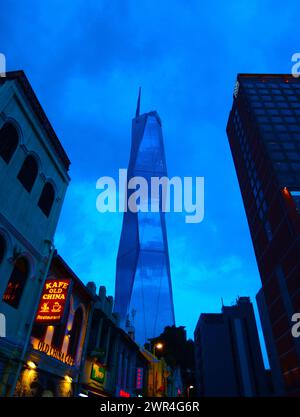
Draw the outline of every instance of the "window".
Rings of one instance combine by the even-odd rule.
[[[268,95],[262,95],[261,97],[263,101],[272,101],[272,97]]]
[[[0,264],[1,264],[4,258],[5,253],[6,249],[6,242],[3,236],[1,234],[0,237]]]
[[[268,131],[272,131],[272,126],[268,124],[262,124],[261,123],[260,128],[263,132]]]
[[[285,158],[283,153],[279,152],[270,151],[270,154],[272,158],[273,159],[277,161],[282,160],[286,159]]]
[[[285,121],[289,123],[296,123],[297,122],[295,117],[285,117]]]
[[[36,160],[34,156],[30,155],[26,157],[20,170],[17,177],[21,183],[28,192],[31,192],[33,186],[37,176],[38,172],[38,165]]]
[[[31,335],[36,338],[40,340],[43,340],[45,336],[47,328],[47,326],[38,324],[34,324],[32,330]]]
[[[7,287],[3,296],[3,301],[15,308],[19,308],[18,307],[29,273],[29,268],[27,260],[23,257],[16,260],[16,262],[10,277]]]
[[[288,163],[278,162],[276,162],[276,169],[280,172],[287,172],[289,170],[289,166]]]
[[[0,155],[3,160],[8,164],[10,161],[18,145],[19,140],[18,133],[15,127],[10,123],[5,123],[0,130]]]
[[[285,125],[281,124],[277,124],[273,125],[273,126],[276,131],[282,131],[280,132],[285,131],[287,130],[287,127]]]
[[[294,171],[299,172],[300,172],[300,164],[299,162],[295,162],[291,164]]]
[[[291,195],[295,204],[297,212],[300,213],[300,192],[298,191],[291,191]]]
[[[55,347],[59,349],[61,349],[64,341],[64,338],[66,334],[66,327],[67,325],[66,320],[63,320],[63,322],[54,326],[54,330],[53,332],[51,344]],[[65,310],[64,316],[67,317],[69,316],[69,311],[68,309],[68,314]]]
[[[268,114],[272,115],[276,115],[280,112],[276,109],[268,109]]]
[[[64,323],[62,324],[56,325],[53,333],[52,340],[52,345],[58,348],[61,348],[66,329],[66,324]]]
[[[83,313],[81,308],[78,308],[75,313],[73,321],[72,328],[70,334],[70,338],[68,350],[68,354],[75,358],[80,339],[80,337],[83,321]]]
[[[280,95],[281,94],[281,90],[277,89],[271,89],[271,94]]]
[[[255,110],[255,114],[260,115],[264,115],[265,114],[265,110],[263,109],[255,109],[254,112]]]
[[[260,123],[268,123],[269,121],[267,117],[259,117],[257,118]]]
[[[39,207],[46,216],[47,217],[49,217],[54,200],[55,196],[55,192],[53,187],[51,183],[47,182],[46,182],[43,189],[39,199],[38,204]]]
[[[289,130],[293,132],[297,131],[296,132],[300,130],[300,129],[299,125],[294,124],[290,124],[289,126]]]
[[[272,122],[276,123],[279,122],[279,123],[283,121],[283,119],[282,118],[277,116],[272,116],[274,117],[271,117]]]
[[[267,236],[268,240],[271,241],[273,237],[272,231],[270,223],[266,220],[264,224],[265,231]]]
[[[289,149],[287,150],[294,149],[295,149],[295,146],[293,142],[283,142],[282,145],[284,149]]]
[[[299,153],[297,152],[287,152],[287,157],[288,155],[289,160],[297,160],[295,161],[299,160]]]

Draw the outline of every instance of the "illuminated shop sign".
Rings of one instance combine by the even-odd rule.
[[[119,396],[122,397],[130,397],[130,394],[127,392],[121,389],[119,392]]]
[[[101,384],[104,384],[106,372],[106,369],[102,366],[95,363],[92,364],[91,374],[90,378],[95,381]]]
[[[70,283],[69,279],[49,279],[45,282],[35,321],[40,324],[59,324],[62,320],[64,313],[69,291]]]
[[[74,366],[75,362],[73,357],[63,352],[57,348],[50,345],[37,339],[34,339],[33,346],[34,349],[44,353],[49,356],[62,362],[70,366]]]
[[[136,384],[136,388],[137,390],[141,390],[143,387],[143,368],[139,367],[138,369],[137,367]]]

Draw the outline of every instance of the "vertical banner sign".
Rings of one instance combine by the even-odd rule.
[[[45,281],[45,282],[37,313],[36,317],[35,322],[39,324],[48,324],[46,325],[58,324],[62,321],[68,296],[70,284],[70,279],[49,279]]]
[[[143,368],[139,367],[140,368],[137,368],[136,387],[137,390],[142,390],[143,388]]]

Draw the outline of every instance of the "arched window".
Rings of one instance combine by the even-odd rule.
[[[6,243],[5,239],[1,234],[0,237],[0,264],[1,264],[4,258],[5,253],[6,249]]]
[[[69,355],[71,355],[74,359],[76,356],[76,354],[80,338],[81,331],[83,322],[83,313],[81,308],[78,308],[75,313],[73,321],[72,328],[70,333],[70,337],[68,351]]]
[[[23,257],[17,259],[9,280],[7,287],[3,296],[3,301],[15,308],[19,308],[18,307],[29,273],[29,266],[27,260]]]
[[[51,183],[47,182],[46,182],[43,189],[39,199],[38,204],[39,207],[46,216],[49,217],[50,212],[54,201],[55,196],[55,192],[53,187]]]
[[[27,191],[29,192],[31,191],[38,174],[38,164],[35,157],[31,155],[28,155],[24,161],[22,166],[19,172],[17,177]]]
[[[55,347],[59,349],[61,349],[64,341],[64,339],[66,332],[67,323],[68,322],[64,321],[60,324],[57,324],[54,329],[52,340],[51,344]],[[67,313],[65,310],[65,316],[68,317],[69,315],[69,309]]]
[[[0,155],[3,160],[7,163],[9,163],[18,145],[19,139],[18,133],[16,129],[13,124],[9,123],[5,123],[0,130]]]

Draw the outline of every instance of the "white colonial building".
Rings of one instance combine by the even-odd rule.
[[[13,395],[19,372],[26,356],[31,330],[41,291],[48,271],[53,249],[52,243],[69,180],[68,171],[70,162],[66,154],[23,71],[6,72],[6,77],[0,78],[0,314],[5,315],[6,329],[6,337],[0,337],[0,395]]]

